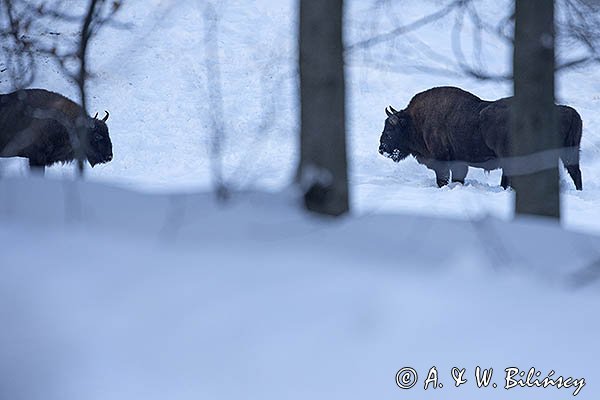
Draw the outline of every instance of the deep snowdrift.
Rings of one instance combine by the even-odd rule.
[[[598,398],[597,338],[598,278],[599,238],[570,232],[540,221],[503,222],[492,217],[472,222],[405,215],[373,215],[332,221],[311,217],[300,212],[292,194],[237,193],[228,205],[216,204],[211,194],[143,194],[97,184],[62,181],[5,179],[0,184],[0,344],[0,398],[15,399],[231,399],[430,398],[467,399],[520,397],[554,399],[571,397],[574,389],[503,388],[505,367],[536,368],[545,377],[552,369],[559,376],[587,379],[577,398]],[[419,372],[419,384],[405,393],[395,386],[395,374],[401,367],[413,367]],[[475,389],[474,367],[493,368],[498,389]],[[443,388],[423,390],[423,380],[431,367],[436,365]],[[451,367],[466,368],[467,384],[453,388]]]

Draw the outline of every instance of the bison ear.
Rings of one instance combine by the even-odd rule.
[[[393,115],[394,113],[390,110],[391,106],[387,106],[389,107],[386,107],[385,111],[387,116],[389,117]]]

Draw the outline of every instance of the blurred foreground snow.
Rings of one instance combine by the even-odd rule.
[[[93,183],[32,179],[3,179],[0,186],[0,399],[80,400],[153,399],[501,399],[570,399],[574,389],[503,388],[505,367],[536,368],[544,377],[552,370],[565,377],[585,378],[586,385],[576,398],[593,399],[600,395],[597,345],[598,269],[592,265],[600,258],[600,238],[567,231],[534,219],[510,223],[491,218],[469,221],[405,215],[369,215],[332,221],[315,218],[300,212],[292,194],[238,193],[226,207],[215,203],[211,194],[145,194]],[[398,389],[394,374],[403,367],[413,367],[419,372],[419,383],[409,391]],[[476,389],[474,367],[493,368],[497,388]],[[435,365],[444,388],[423,390],[423,382],[430,368]],[[466,368],[467,383],[455,389],[450,373],[452,367]]]

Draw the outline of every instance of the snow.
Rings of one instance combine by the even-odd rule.
[[[91,112],[107,110],[115,160],[87,171],[86,182],[72,181],[73,166],[49,167],[46,180],[28,176],[24,160],[2,160],[0,191],[0,399],[180,399],[433,398],[466,399],[519,397],[553,399],[572,397],[573,389],[502,388],[504,368],[515,367],[586,379],[578,398],[598,398],[597,308],[600,212],[598,107],[600,86],[597,67],[560,74],[557,98],[577,109],[583,118],[582,163],[584,191],[576,192],[570,179],[562,173],[562,227],[537,219],[512,220],[513,193],[499,187],[500,173],[470,169],[465,186],[454,183],[438,190],[432,172],[410,159],[395,164],[376,152],[388,104],[401,110],[416,92],[440,85],[459,86],[489,100],[511,95],[508,83],[476,81],[451,74],[424,73],[421,67],[444,68],[452,58],[452,20],[441,20],[372,51],[347,54],[350,179],[352,214],[336,221],[302,213],[298,195],[289,185],[297,163],[298,123],[295,1],[271,0],[213,2],[223,90],[224,125],[224,175],[233,192],[227,204],[217,203],[211,190],[211,113],[207,79],[206,34],[204,1],[126,1],[119,19],[133,23],[130,30],[104,29],[91,48]],[[397,18],[413,20],[440,6],[440,1],[382,2],[348,0],[346,41],[352,44],[376,32],[387,32]],[[495,73],[507,72],[511,54],[500,41],[486,36],[480,63]],[[35,84],[76,98],[76,92],[52,64],[45,64]],[[395,373],[404,366],[416,368],[420,384],[406,392],[395,386]],[[475,389],[474,367],[493,368],[498,389]],[[436,365],[445,388],[423,390],[423,381],[431,367]],[[508,1],[481,1],[480,12],[496,18]],[[467,384],[455,389],[449,374],[452,367],[466,368]],[[468,59],[477,56],[465,39],[463,49]],[[566,55],[579,49],[561,49]]]
[[[596,237],[566,231],[544,221],[504,222],[493,217],[475,221],[396,214],[383,214],[344,218],[338,222],[308,217],[300,211],[293,191],[273,195],[259,192],[238,193],[228,206],[219,205],[210,194],[143,194],[102,184],[47,180],[4,179],[0,185],[0,242],[7,243],[0,257],[3,278],[0,282],[0,343],[1,398],[17,399],[185,399],[208,398],[390,398],[407,395],[422,398],[506,398],[503,380],[504,368],[515,367],[587,379],[579,398],[597,398],[597,324],[598,284],[595,267],[600,240]],[[408,366],[418,370],[420,385],[404,393],[394,385],[395,371]],[[572,389],[510,389],[510,395],[549,399],[570,397]],[[494,368],[499,389],[475,389],[473,373],[475,367]],[[423,378],[430,367],[437,366],[444,389],[422,391]],[[468,385],[451,388],[450,368],[467,368]]]

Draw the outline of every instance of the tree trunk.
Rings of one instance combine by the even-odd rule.
[[[79,140],[79,145],[76,150],[77,166],[77,175],[83,179],[86,156],[86,147],[89,141],[88,134],[87,118],[88,114],[86,92],[87,70],[87,51],[91,34],[90,29],[97,5],[98,0],[90,0],[89,6],[82,25],[78,52],[79,62],[79,70],[77,76],[77,84],[80,95],[80,101],[83,113],[77,120],[77,132]]]
[[[515,100],[513,104],[511,137],[512,155],[517,156],[525,156],[551,149],[557,149],[559,144],[557,120],[554,104],[554,71],[555,67],[554,38],[554,0],[515,0],[516,7],[515,18],[515,37],[513,67]],[[558,158],[558,152],[547,152],[544,156],[528,161],[528,168],[536,161],[534,173],[524,173],[517,170],[511,178],[511,184],[516,192],[515,215],[526,214],[560,218],[560,204]]]
[[[300,17],[299,48],[301,115],[300,161],[297,178],[304,191],[305,206],[312,211],[335,216],[346,213],[349,209],[345,130],[345,90],[342,33],[343,0],[300,0]]]

